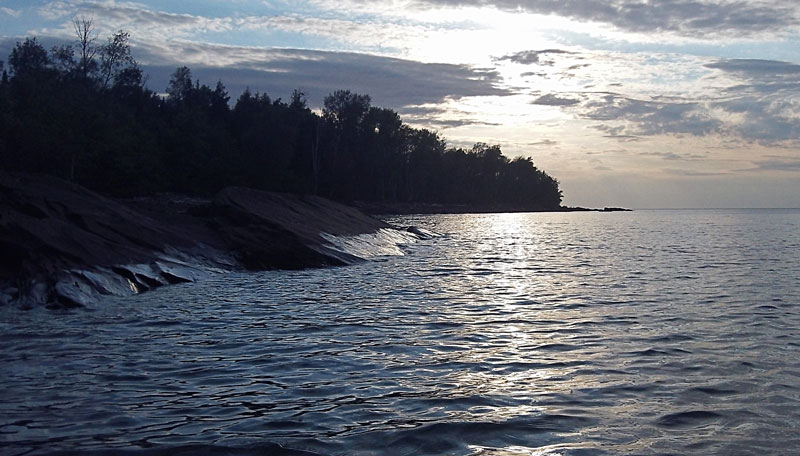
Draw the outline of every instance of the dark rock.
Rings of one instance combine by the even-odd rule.
[[[289,269],[346,264],[359,258],[331,245],[330,239],[378,232],[392,227],[351,208],[319,197],[278,194],[242,188],[227,188],[210,200],[171,196],[123,201],[108,198],[71,183],[52,177],[0,172],[0,303],[17,302],[23,305],[52,304],[67,306],[84,306],[103,295],[127,295],[149,290],[163,285],[195,281],[210,274],[239,269]]]

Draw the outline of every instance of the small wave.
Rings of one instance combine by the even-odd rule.
[[[691,336],[684,334],[669,334],[645,339],[650,342],[657,343],[664,343],[685,342],[694,340],[695,338]]]
[[[504,422],[438,422],[391,433],[383,439],[391,450],[390,454],[460,454],[470,447],[479,446],[501,446],[512,445],[536,448],[552,442],[554,433],[562,433],[573,432],[589,424],[591,420],[578,416],[554,414],[546,414],[535,417],[520,417]]]
[[[569,344],[553,343],[545,344],[535,347],[535,350],[548,351],[564,352],[577,350],[581,348],[577,346]]]
[[[690,354],[691,352],[681,349],[677,348],[661,349],[654,348],[650,348],[645,350],[629,352],[625,354],[629,356],[642,357],[665,356],[676,356],[686,354]]]
[[[734,395],[738,393],[736,390],[726,388],[718,387],[707,386],[705,387],[695,387],[688,390],[690,392],[694,392],[701,393],[706,395],[715,396],[721,396]]]
[[[385,228],[371,233],[366,233],[353,236],[337,236],[326,233],[319,234],[328,243],[323,247],[350,257],[370,260],[386,256],[400,256],[404,255],[401,245],[412,243],[421,238],[409,232]]]
[[[260,443],[256,445],[236,448],[228,446],[206,445],[162,446],[146,448],[153,445],[147,441],[138,443],[143,447],[138,450],[124,449],[84,451],[80,453],[89,456],[114,456],[118,455],[155,456],[247,456],[254,455],[295,456],[320,456],[320,453],[290,448],[277,443]],[[51,456],[66,456],[75,455],[74,451],[51,453]]]
[[[657,420],[657,424],[662,427],[675,428],[694,427],[704,425],[722,418],[720,414],[712,411],[700,410],[696,410],[692,411],[682,412],[665,415],[661,417]]]

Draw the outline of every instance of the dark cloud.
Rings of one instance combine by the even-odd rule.
[[[800,159],[796,158],[770,158],[770,159],[758,161],[755,162],[758,170],[796,172],[800,172]]]
[[[423,117],[429,117],[435,115],[440,115],[444,114],[448,111],[442,107],[436,106],[406,106],[398,110],[398,113],[402,115],[414,117],[422,116]]]
[[[445,100],[474,96],[503,96],[513,94],[509,89],[500,88],[501,76],[493,70],[479,69],[466,65],[423,63],[414,61],[363,54],[287,49],[261,49],[218,46],[206,44],[172,43],[171,54],[183,56],[186,60],[174,60],[159,49],[136,47],[134,53],[148,77],[148,87],[157,92],[165,91],[171,74],[178,66],[189,65],[195,79],[211,86],[221,79],[234,99],[246,88],[276,97],[288,98],[294,89],[300,89],[306,93],[312,106],[321,106],[324,97],[335,90],[346,89],[371,95],[374,105],[398,109],[403,107],[439,103]],[[16,40],[0,40],[0,55],[8,55]],[[48,48],[56,41],[43,38],[41,42]],[[207,64],[194,64],[190,61],[205,61]]]
[[[764,144],[773,144],[786,141],[797,142],[800,138],[800,65],[780,61],[749,59],[737,59],[733,60],[722,60],[706,65],[707,68],[716,69],[740,80],[741,84],[731,86],[725,90],[727,99],[713,103],[714,107],[743,117],[744,121],[735,127],[735,131],[745,140],[758,142]]]
[[[509,61],[515,63],[529,65],[540,65],[551,66],[555,64],[554,59],[544,59],[543,56],[547,56],[555,54],[573,54],[572,52],[558,49],[547,49],[545,50],[528,50],[519,52],[496,58],[495,61]]]
[[[533,76],[545,78],[548,78],[548,74],[544,72],[525,72],[520,74],[521,77],[529,77]]]
[[[733,77],[741,80],[742,84],[730,87],[726,90],[733,94],[747,92],[765,94],[774,93],[783,90],[800,91],[800,65],[779,61],[751,59],[731,59],[729,60],[721,60],[704,66],[708,68],[719,70]]]
[[[663,171],[668,174],[676,176],[689,177],[712,177],[725,176],[731,174],[728,172],[724,172],[704,171],[700,171],[685,169],[677,169],[671,168],[669,169],[664,169]]]
[[[196,51],[209,56],[219,55],[221,60],[231,51],[249,53],[248,60],[220,67],[209,65],[192,67],[193,72],[204,80],[211,82],[221,78],[232,91],[241,91],[244,87],[273,94],[288,96],[294,89],[299,88],[306,92],[312,105],[321,105],[322,98],[334,90],[347,89],[371,95],[375,105],[395,108],[441,102],[445,100],[473,96],[500,96],[512,94],[509,90],[498,88],[502,77],[493,70],[476,69],[467,65],[423,63],[409,60],[354,53],[283,49],[232,49],[210,45],[186,44],[186,52]],[[161,81],[165,84],[169,78],[160,68],[145,68],[152,71],[154,85]]]
[[[766,76],[775,77],[779,77],[785,75],[792,76],[796,76],[800,75],[800,65],[780,61],[753,59],[727,59],[705,65],[707,68],[718,69],[729,73],[733,73],[747,79],[756,78],[762,78]]]
[[[781,142],[798,142],[800,138],[800,121],[795,117],[790,116],[776,109],[770,100],[758,99],[754,98],[749,100],[735,100],[734,103],[745,103],[749,105],[749,110],[739,113],[744,116],[744,121],[735,126],[735,132],[744,139],[766,145],[774,145]],[[720,103],[715,105],[726,109],[731,103]],[[796,114],[800,113],[800,109],[796,108],[792,111]]]
[[[429,119],[425,119],[424,122],[429,128],[440,129],[458,128],[459,127],[475,125],[494,126],[499,126],[500,124],[466,118],[464,119],[453,119],[449,120]]]
[[[626,124],[613,127],[603,125],[595,128],[604,129],[610,136],[617,137],[632,135],[641,136],[680,134],[687,134],[695,136],[701,136],[720,131],[723,125],[721,121],[711,116],[705,107],[697,102],[677,102],[654,100],[640,100],[613,94],[608,94],[595,101],[586,104],[586,109],[583,113],[584,117],[592,120],[605,121],[624,121]]]
[[[542,146],[549,147],[557,146],[560,142],[550,139],[546,139],[541,141],[540,141],[527,144],[527,145],[532,146],[538,147]]]
[[[724,61],[709,67],[722,70],[742,79],[743,83],[723,90],[725,96],[717,99],[678,101],[660,98],[641,100],[617,94],[604,94],[597,99],[583,104],[581,114],[584,118],[603,122],[593,127],[619,140],[656,135],[681,135],[702,136],[712,134],[719,134],[745,141],[773,146],[781,143],[800,144],[800,82],[775,83],[776,78],[797,78],[800,74],[800,66],[778,62],[754,61]]]
[[[671,161],[689,161],[703,159],[707,156],[700,154],[688,153],[666,152],[644,152],[639,154],[643,156],[650,156],[660,158],[664,160]]]
[[[547,94],[539,97],[531,103],[536,105],[559,106],[572,106],[580,103],[580,100],[571,98],[564,97],[560,97],[554,94]]]
[[[776,0],[770,3],[735,0],[659,0],[655,1],[629,0],[610,1],[606,0],[417,0],[425,4],[455,6],[491,6],[510,11],[522,10],[534,13],[558,15],[584,21],[607,23],[627,31],[651,33],[665,31],[684,35],[710,38],[716,35],[737,35],[784,30],[800,23],[797,4],[790,0]]]
[[[591,64],[575,64],[577,65],[573,65],[567,68],[567,70],[571,71],[584,68],[591,66]]]
[[[566,17],[581,21],[607,23],[627,31],[649,33],[668,32],[701,38],[717,38],[721,35],[738,36],[766,32],[784,31],[800,24],[800,8],[795,0],[750,1],[744,0],[503,0],[416,0],[420,6],[490,6],[513,12],[521,11]],[[125,23],[133,21],[179,26],[196,25],[214,28],[222,24],[188,15],[156,12],[146,10],[134,3],[122,2],[112,3],[100,1],[79,1],[62,8],[65,14],[74,14],[77,7],[86,14],[102,17],[116,18]]]
[[[594,125],[591,127],[606,134],[603,137],[617,140],[621,142],[635,142],[643,140],[638,136],[630,134],[626,134],[626,126],[622,125],[612,126],[604,124]]]
[[[602,125],[597,125],[593,126],[593,128],[602,132],[606,133],[607,137],[617,137],[623,135],[626,127],[621,125],[613,127],[609,125],[600,124]]]
[[[499,126],[500,124],[483,121],[468,117],[452,118],[455,114],[440,106],[408,106],[397,109],[398,114],[402,116],[403,120],[412,124],[423,124],[428,128],[441,129],[456,128],[471,125]],[[454,116],[458,117],[457,112]]]

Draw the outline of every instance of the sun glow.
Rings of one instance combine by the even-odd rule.
[[[407,45],[407,57],[432,62],[469,63],[481,65],[492,65],[492,58],[500,57],[509,53],[525,49],[550,47],[559,45],[548,37],[547,30],[554,26],[554,19],[548,16],[505,12],[490,8],[459,8],[428,12],[419,19],[436,26],[434,30],[421,36],[411,37]]]

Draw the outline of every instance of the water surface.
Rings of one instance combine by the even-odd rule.
[[[0,309],[0,453],[16,455],[58,452],[172,454],[444,454],[455,455],[788,454],[800,451],[800,210],[727,211],[641,211],[630,213],[515,214],[412,216],[393,220],[432,229],[444,236],[404,247],[405,254],[342,268],[223,275],[200,283],[167,287],[132,298],[108,300],[91,309],[67,311]]]

